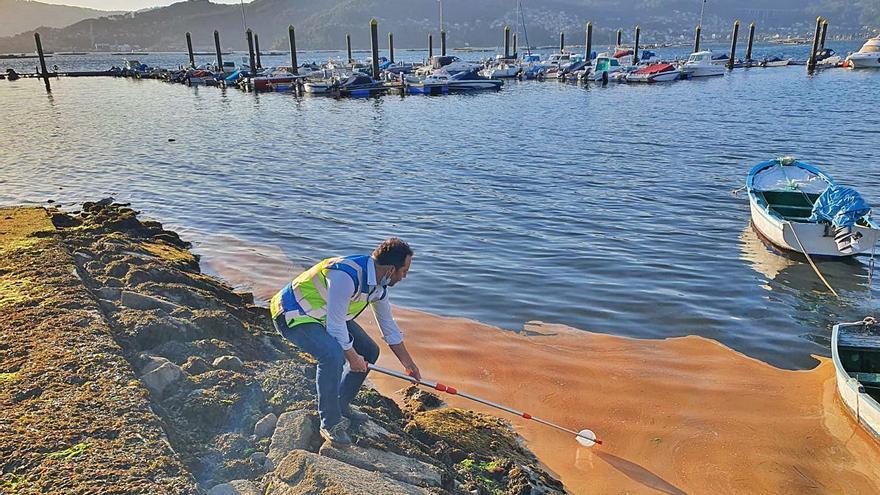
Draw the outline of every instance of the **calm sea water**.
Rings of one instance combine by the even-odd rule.
[[[720,78],[648,86],[620,85],[582,87],[548,82],[512,82],[497,93],[339,100],[172,85],[156,81],[101,78],[55,80],[49,96],[38,80],[0,81],[0,204],[43,204],[51,198],[65,207],[110,195],[181,231],[210,258],[247,247],[275,248],[301,267],[329,255],[365,252],[386,236],[397,235],[410,241],[417,253],[410,277],[393,292],[394,303],[440,314],[468,317],[517,332],[529,320],[565,323],[581,329],[650,338],[696,334],[716,339],[746,354],[785,367],[812,366],[811,353],[828,354],[830,327],[835,321],[860,319],[873,311],[867,259],[818,264],[842,298],[829,294],[808,265],[771,254],[750,229],[747,198],[732,196],[753,164],[788,153],[822,167],[840,182],[857,187],[871,204],[880,204],[876,94],[880,72],[829,70],[812,77],[796,67],[738,70]],[[87,57],[61,69],[107,68],[109,59]],[[762,47],[755,53],[806,52],[806,47]],[[166,66],[184,62],[181,54],[164,54]],[[250,257],[238,268],[253,273],[261,271]],[[424,53],[401,51],[399,56],[420,59]],[[301,60],[327,59],[323,53],[300,56]]]

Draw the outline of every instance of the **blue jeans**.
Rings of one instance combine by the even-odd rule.
[[[330,335],[321,323],[304,323],[289,328],[283,315],[281,315],[273,321],[279,333],[298,347],[313,356],[318,362],[316,376],[318,407],[322,428],[330,428],[339,422],[343,414],[348,413],[352,401],[366,378],[367,373],[351,372],[340,345],[335,338]],[[347,321],[348,331],[353,340],[353,349],[370,363],[375,363],[379,355],[379,349],[374,340],[354,321]]]

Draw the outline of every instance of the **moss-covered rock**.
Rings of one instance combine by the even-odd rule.
[[[552,493],[562,488],[546,475],[506,423],[494,418],[457,409],[445,409],[436,395],[413,388],[407,391],[403,407],[369,387],[360,391],[355,402],[372,420],[352,431],[356,451],[370,454],[353,459],[348,453],[334,453],[335,460],[315,456],[320,447],[315,410],[315,361],[276,333],[266,309],[253,306],[253,297],[199,272],[198,258],[189,252],[189,245],[157,222],[139,221],[136,211],[108,200],[84,204],[76,215],[38,209],[0,209],[0,218],[6,218],[0,231],[0,353],[0,424],[12,426],[0,430],[0,489],[17,493],[99,493],[110,489],[122,493],[198,493],[231,481],[251,482],[267,493],[458,493],[473,489],[491,493]],[[272,436],[255,435],[254,424],[271,413],[280,417]],[[302,428],[287,428],[281,418],[302,418]]]

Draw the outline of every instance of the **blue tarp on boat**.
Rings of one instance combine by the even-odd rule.
[[[829,221],[836,227],[852,227],[857,220],[869,213],[870,207],[856,190],[851,188],[832,185],[821,194],[813,206],[810,221]]]

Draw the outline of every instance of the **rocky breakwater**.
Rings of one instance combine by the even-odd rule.
[[[68,213],[38,208],[0,208],[0,487],[3,493],[66,493],[361,494],[482,493],[505,494],[564,493],[562,485],[546,472],[505,422],[490,416],[444,407],[437,396],[410,387],[397,402],[367,387],[355,401],[372,419],[353,433],[355,444],[346,450],[322,444],[314,411],[314,361],[275,333],[266,309],[255,305],[252,297],[200,272],[198,259],[189,250],[189,245],[157,222],[138,220],[135,210],[106,200],[83,205],[82,211]]]

